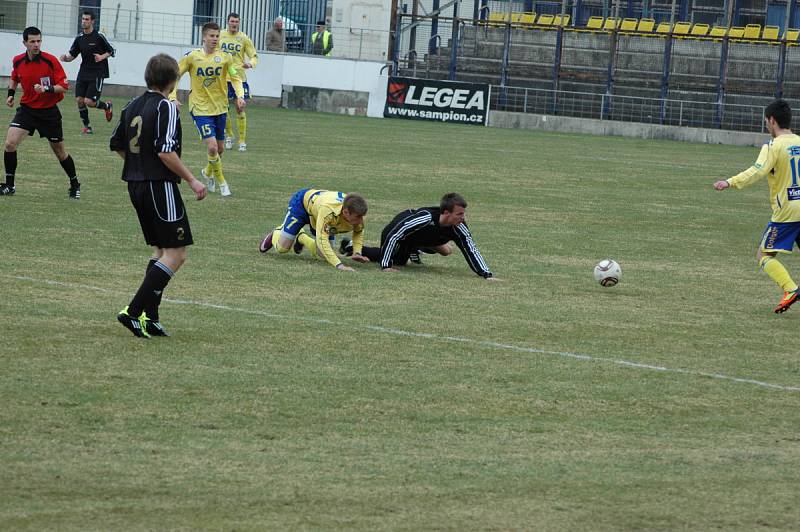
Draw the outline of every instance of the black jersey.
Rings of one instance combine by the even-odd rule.
[[[149,90],[142,95],[132,100],[122,111],[119,123],[115,129],[110,142],[110,150],[115,151],[125,151],[125,159],[122,177],[123,181],[167,181],[180,182],[180,178],[165,165],[158,156],[159,153],[174,152],[180,156],[182,134],[180,120],[175,103],[170,101],[160,93]]]
[[[109,77],[108,59],[98,62],[95,61],[94,54],[99,54],[110,53],[113,57],[115,54],[115,50],[103,34],[95,30],[88,34],[82,32],[77,35],[69,51],[69,55],[76,58],[81,55],[81,64],[77,80],[80,81],[92,81],[98,78],[104,79]]]
[[[492,273],[475,245],[470,232],[466,224],[462,223],[456,226],[443,226],[438,223],[441,210],[438,206],[417,209],[408,209],[398,214],[385,228],[381,237],[381,268],[390,268],[393,263],[393,256],[402,249],[415,251],[424,248],[439,246],[450,241],[455,242],[464,256],[470,268],[477,274],[483,277],[491,277]]]

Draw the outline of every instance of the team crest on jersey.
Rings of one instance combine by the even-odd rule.
[[[329,224],[324,225],[324,230],[327,234],[332,235],[334,235],[338,233],[338,231],[336,227]]]
[[[223,60],[222,59],[220,56],[215,56],[214,58],[214,62],[219,63]]]

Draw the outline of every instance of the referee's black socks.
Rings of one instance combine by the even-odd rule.
[[[66,159],[59,161],[62,167],[69,178],[72,182],[76,177],[76,171],[74,162],[71,156],[72,155],[68,155]]]
[[[14,187],[15,183],[15,174],[17,166],[17,151],[10,152],[6,151],[4,153],[5,183],[10,187]]]
[[[104,110],[108,108],[108,106],[106,102],[98,100],[96,103],[96,108],[102,110]]]

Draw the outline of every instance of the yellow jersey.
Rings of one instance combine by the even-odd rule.
[[[240,98],[244,95],[241,79],[230,55],[219,50],[207,55],[201,47],[188,53],[179,62],[179,77],[188,72],[191,80],[191,91],[189,97],[190,112],[196,116],[214,116],[228,113],[228,80],[232,83],[236,96]],[[175,101],[177,93],[177,85],[168,98]]]
[[[241,66],[247,57],[253,68],[258,64],[258,58],[256,50],[250,38],[244,33],[240,31],[233,34],[226,29],[221,31],[220,35],[219,46],[220,50],[229,54],[234,60],[233,65],[237,70],[242,81],[246,81],[246,70]]]
[[[329,238],[342,233],[352,232],[353,254],[360,254],[363,247],[363,238],[364,224],[352,226],[341,214],[345,194],[341,192],[316,189],[309,189],[303,196],[303,205],[310,217],[310,225],[316,230],[316,241],[318,253],[336,268],[341,262],[331,246]]]
[[[773,139],[768,143],[763,145],[756,163],[746,170],[727,180],[732,187],[739,189],[749,186],[766,176],[768,181],[773,222],[800,222],[800,136],[793,134],[783,134]]]

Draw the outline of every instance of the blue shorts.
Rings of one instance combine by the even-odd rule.
[[[227,114],[223,114],[212,116],[196,116],[192,114],[192,118],[203,140],[214,137],[218,140],[225,140],[225,129],[227,117]]]
[[[761,251],[768,252],[791,253],[795,242],[800,246],[800,222],[770,222],[763,234],[760,245]]]
[[[228,82],[228,99],[231,100],[236,98],[235,90],[231,82]],[[249,101],[250,97],[249,85],[247,81],[243,82],[244,99]]]
[[[310,216],[303,204],[303,200],[304,196],[309,189],[305,188],[298,191],[292,196],[289,202],[286,215],[280,229],[283,232],[295,238],[302,228],[310,222]]]

